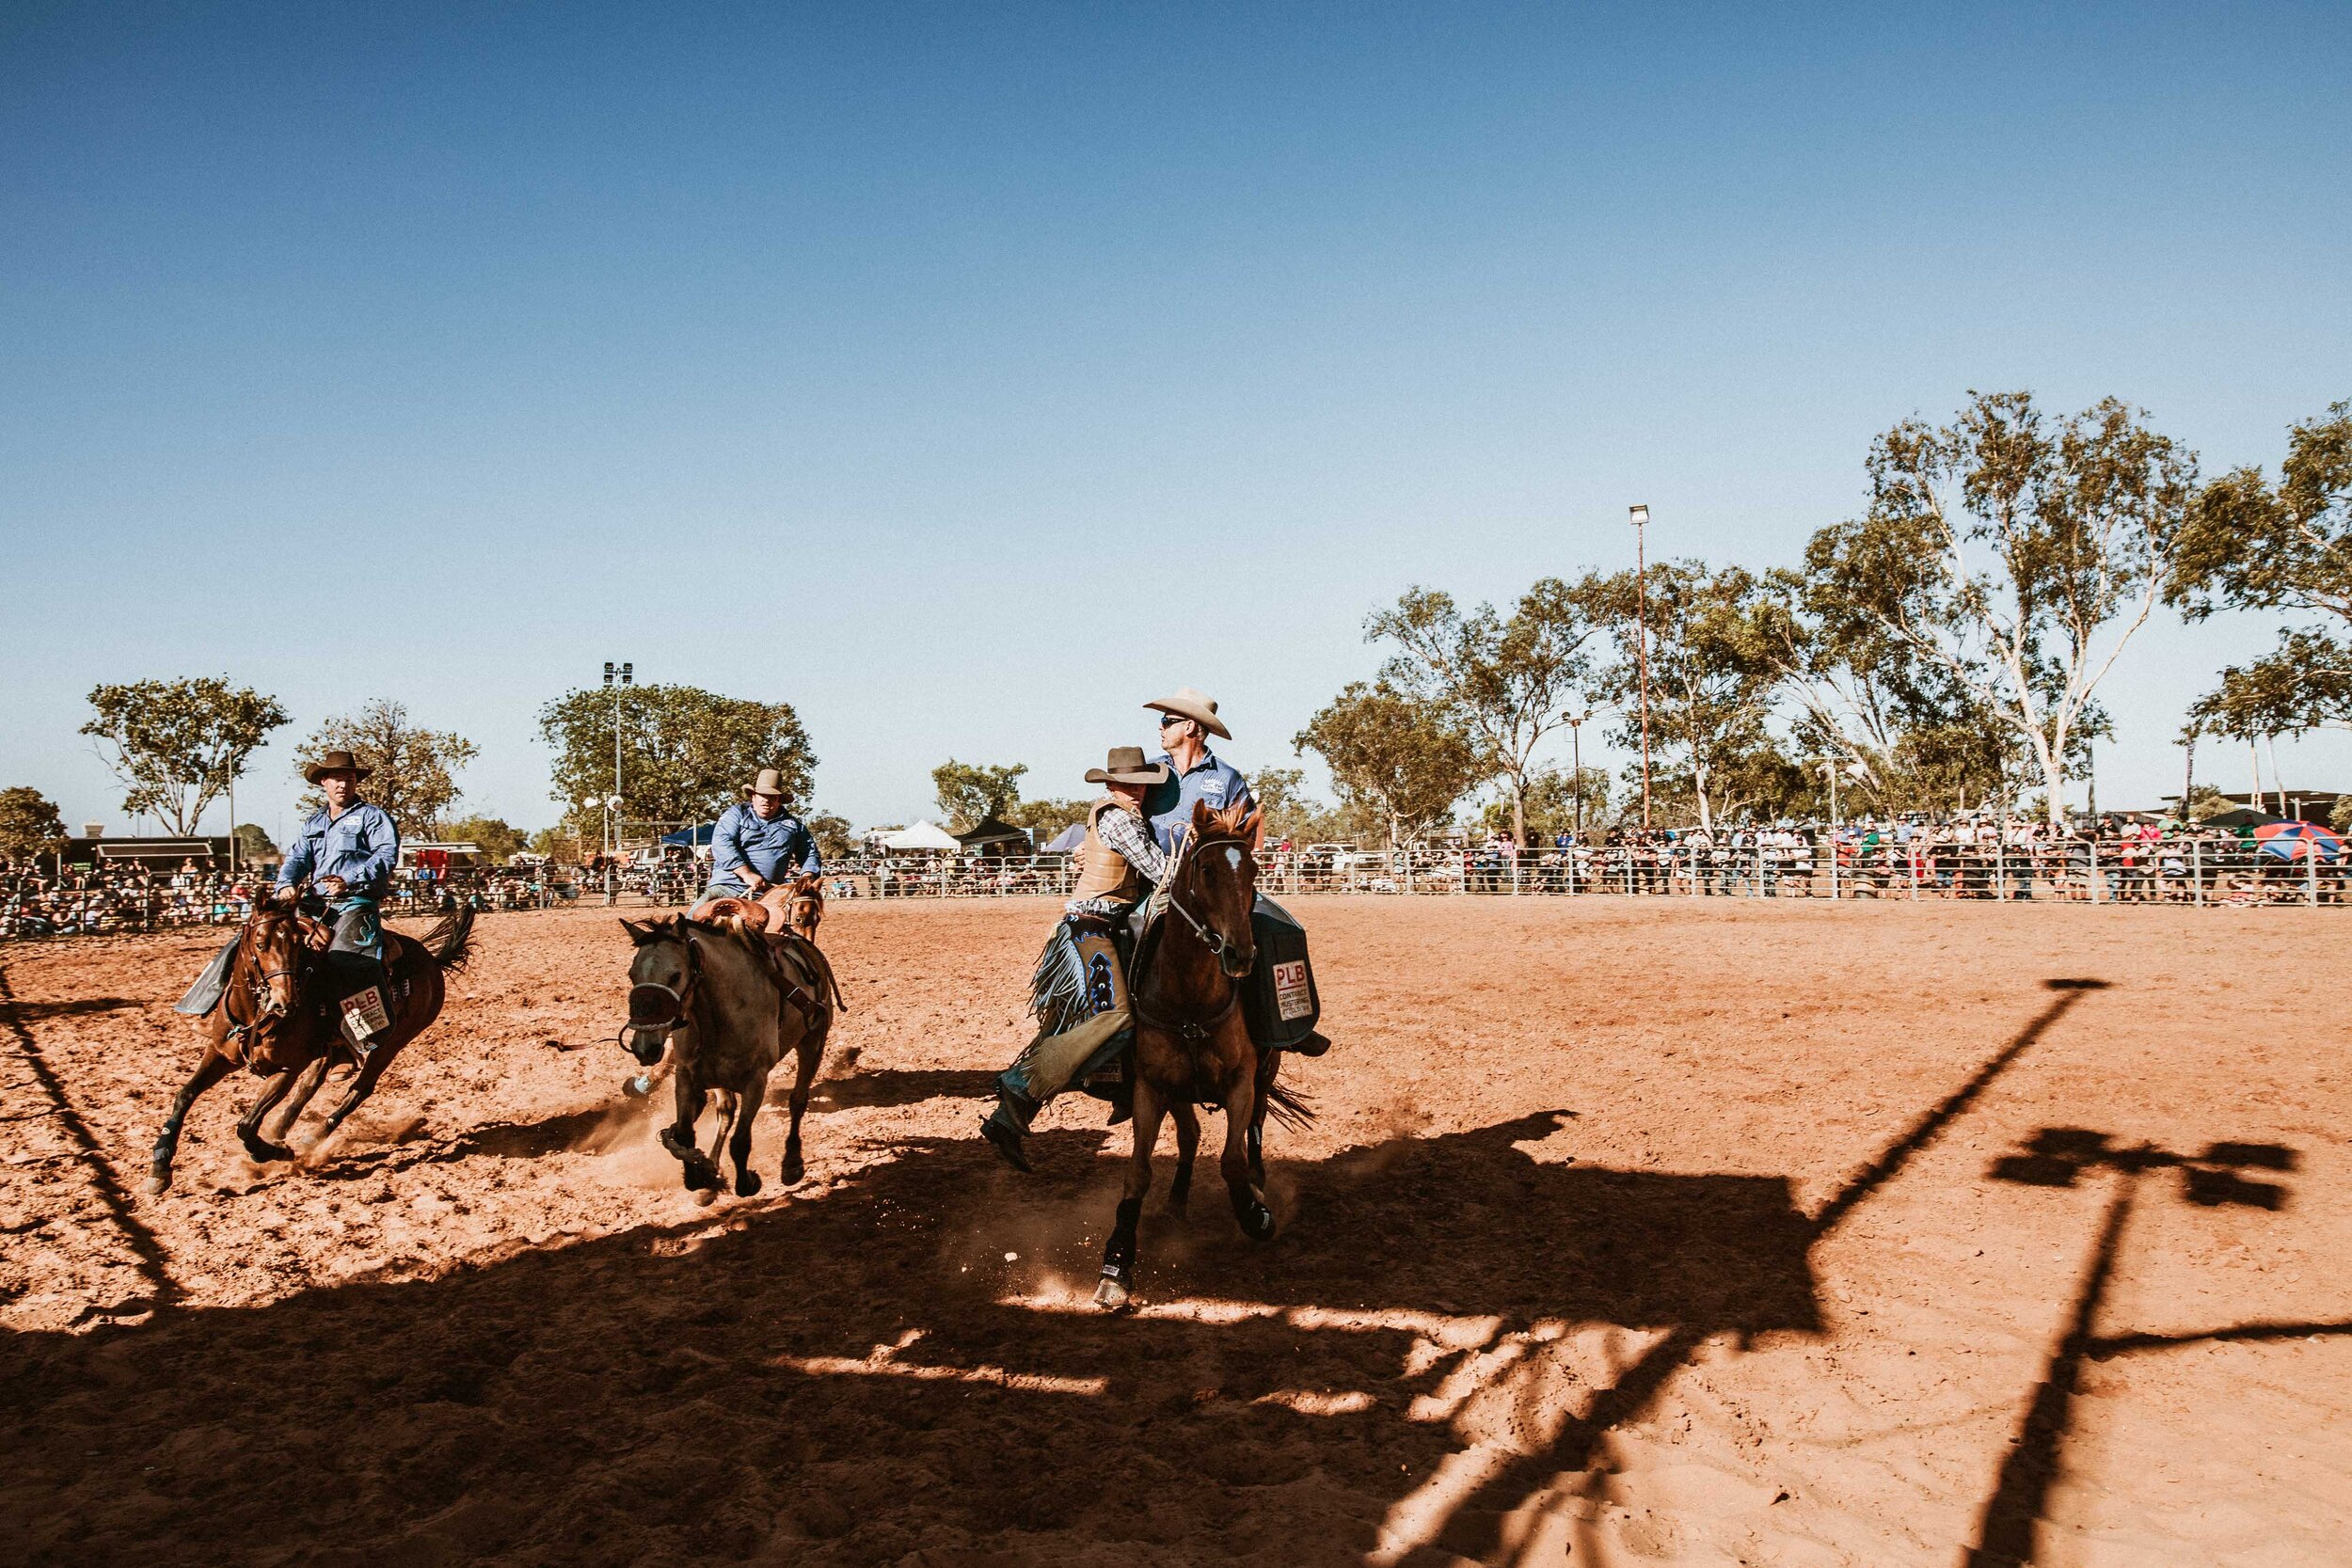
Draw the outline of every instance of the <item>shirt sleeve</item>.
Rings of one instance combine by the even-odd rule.
[[[810,874],[820,874],[823,868],[818,847],[804,823],[795,827],[794,852],[801,871]]]
[[[714,882],[745,864],[745,856],[740,842],[740,820],[736,811],[731,807],[721,818],[713,834],[712,847],[712,876]]]
[[[1156,886],[1164,878],[1167,870],[1166,858],[1151,832],[1140,818],[1122,810],[1105,810],[1096,819],[1095,832],[1099,839],[1119,853]]]
[[[397,827],[389,816],[379,808],[370,807],[368,818],[363,822],[370,847],[369,856],[347,879],[356,891],[379,892],[388,887],[398,856],[399,837]]]
[[[314,841],[306,822],[303,832],[295,837],[279,869],[275,884],[278,887],[290,887],[304,879],[312,868],[314,854]]]

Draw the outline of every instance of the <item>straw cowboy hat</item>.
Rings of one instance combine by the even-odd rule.
[[[789,800],[793,792],[785,784],[780,770],[774,768],[768,768],[760,770],[752,784],[743,787],[745,795],[765,795]]]
[[[1218,704],[1203,693],[1189,687],[1181,687],[1172,697],[1143,704],[1146,708],[1191,720],[1212,734],[1224,738],[1232,738],[1231,733],[1217,717]]]
[[[1164,766],[1146,763],[1143,749],[1135,745],[1110,748],[1104,768],[1087,770],[1085,781],[1091,784],[1154,784],[1164,782],[1170,771]]]
[[[325,774],[331,772],[348,772],[362,781],[372,774],[373,769],[359,764],[348,750],[329,750],[303,769],[306,782],[316,784]]]

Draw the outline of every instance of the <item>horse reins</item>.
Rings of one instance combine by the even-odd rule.
[[[628,1021],[623,1030],[657,1031],[666,1034],[685,1026],[689,1008],[701,975],[699,945],[690,937],[681,941],[687,955],[685,984],[677,989],[657,982],[640,982],[631,985],[628,999]],[[645,992],[668,999],[669,1006],[665,1019],[641,1021],[640,998]]]
[[[1228,835],[1213,839],[1188,840],[1168,882],[1168,907],[1183,916],[1213,956],[1220,960],[1218,974],[1225,979],[1228,993],[1224,1002],[1212,1012],[1189,1021],[1154,1015],[1145,1005],[1139,990],[1130,993],[1131,1007],[1137,1020],[1175,1033],[1194,1046],[1205,1040],[1239,1004],[1243,990],[1238,980],[1223,972],[1221,960],[1228,944],[1223,935],[1196,916],[1177,895],[1178,875],[1187,870],[1200,850],[1214,844],[1248,845],[1236,836]]]

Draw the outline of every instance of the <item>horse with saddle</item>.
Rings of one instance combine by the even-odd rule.
[[[1277,1081],[1284,1054],[1320,1055],[1328,1043],[1315,1028],[1321,1012],[1302,927],[1255,887],[1255,849],[1263,826],[1243,777],[1207,751],[1205,736],[1230,736],[1212,700],[1188,688],[1147,706],[1160,710],[1165,756],[1148,764],[1140,747],[1117,747],[1086,779],[1106,789],[1089,808],[1073,895],[1040,957],[1031,986],[1038,1033],[998,1082],[998,1103],[980,1130],[1009,1164],[1028,1171],[1025,1136],[1041,1105],[1070,1086],[1112,1103],[1111,1122],[1135,1117],[1136,1178],[1148,1188],[1151,1153],[1162,1114],[1177,1120],[1179,1162],[1169,1202],[1184,1207],[1198,1137],[1197,1105],[1225,1109],[1229,1148],[1221,1164],[1244,1232],[1266,1240],[1275,1227],[1263,1197],[1263,1126],[1268,1114],[1303,1122],[1306,1105]],[[1131,1205],[1122,1202],[1098,1301],[1123,1307],[1134,1276],[1135,1227]]]

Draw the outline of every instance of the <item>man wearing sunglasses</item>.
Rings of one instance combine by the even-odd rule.
[[[1172,697],[1147,703],[1144,707],[1160,713],[1159,739],[1166,752],[1156,760],[1168,768],[1169,778],[1150,789],[1143,811],[1164,853],[1173,858],[1188,830],[1196,801],[1205,801],[1214,811],[1252,803],[1252,794],[1241,772],[1208,751],[1207,736],[1232,739],[1231,733],[1218,717],[1218,704],[1193,688],[1182,687]]]

